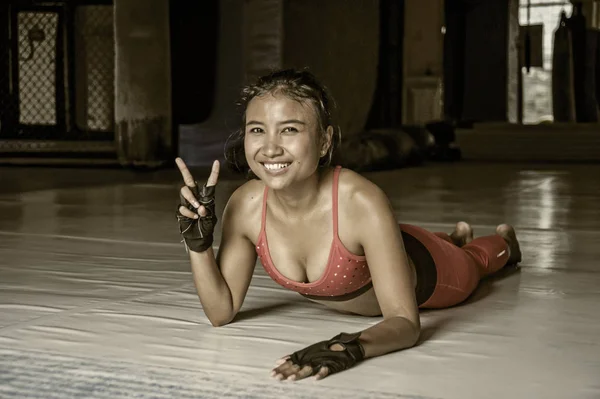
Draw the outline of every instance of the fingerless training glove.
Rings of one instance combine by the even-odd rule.
[[[180,195],[180,204],[177,208],[176,214],[180,229],[181,234],[186,247],[186,251],[203,252],[212,246],[214,228],[217,222],[217,218],[215,212],[215,186],[209,186],[203,185],[201,191],[196,181],[195,187],[189,187],[193,194],[200,204],[204,206],[207,214],[196,219],[186,217],[179,212],[179,207],[183,206],[197,214],[197,209],[184,198]]]
[[[301,367],[309,365],[313,368],[313,375],[317,373],[321,367],[327,367],[330,374],[336,373],[352,367],[364,359],[364,350],[359,340],[360,332],[352,334],[342,333],[327,341],[323,341],[310,346],[294,353],[290,356],[290,360]],[[335,344],[339,344],[345,348],[341,351],[334,351],[329,348]]]

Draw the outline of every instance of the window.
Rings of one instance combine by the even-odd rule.
[[[553,121],[552,100],[552,61],[554,33],[559,24],[561,12],[565,11],[568,17],[572,12],[572,4],[568,1],[520,0],[519,19],[520,26],[543,24],[542,49],[542,59],[543,67],[532,67],[528,73],[524,66],[521,71],[523,80],[523,124],[534,124]]]

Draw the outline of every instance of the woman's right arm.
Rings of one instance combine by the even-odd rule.
[[[177,157],[176,162],[181,172],[185,185],[180,189],[181,205],[178,209],[178,216],[183,237],[190,256],[194,284],[205,314],[213,326],[221,326],[231,322],[241,307],[251,280],[257,256],[252,243],[245,232],[249,213],[248,184],[237,189],[230,198],[223,214],[222,238],[218,255],[216,258],[212,248],[214,227],[217,221],[214,206],[214,190],[218,180],[219,170],[219,162],[215,160],[209,179],[201,191],[196,182],[182,159]]]
[[[242,306],[245,297],[252,277],[257,257],[253,244],[244,232],[244,220],[247,215],[244,208],[248,203],[243,200],[245,189],[241,186],[231,197],[225,208],[222,219],[222,238],[216,259],[212,247],[201,253],[190,251],[191,266],[195,286],[205,313],[213,326],[221,326],[231,322]]]

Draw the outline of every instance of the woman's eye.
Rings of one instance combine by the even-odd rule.
[[[298,132],[298,130],[294,127],[287,127],[282,130],[285,132]]]
[[[252,128],[248,131],[251,133],[261,133],[264,131],[260,128],[256,127],[254,128]]]

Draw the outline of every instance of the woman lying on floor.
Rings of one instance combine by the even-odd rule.
[[[349,368],[364,359],[415,346],[420,334],[419,308],[445,308],[461,303],[475,290],[481,278],[522,260],[514,229],[506,224],[499,225],[494,235],[474,239],[470,225],[460,221],[452,234],[432,233],[415,226],[397,223],[388,199],[382,190],[364,177],[350,170],[329,166],[340,137],[331,122],[330,99],[323,87],[306,71],[285,70],[260,78],[257,83],[244,89],[242,101],[245,111],[238,139],[243,145],[243,153],[231,146],[229,159],[247,171],[252,178],[233,193],[224,211],[222,240],[216,258],[212,248],[214,227],[216,223],[214,198],[220,165],[216,160],[207,183],[200,188],[181,159],[176,160],[185,184],[180,191],[182,203],[177,211],[182,235],[190,256],[194,282],[206,316],[214,326],[222,326],[232,321],[242,306],[258,256],[266,271],[277,283],[314,301],[342,312],[370,316],[383,315],[383,321],[361,332],[343,333],[282,358],[271,374],[278,379],[298,380],[315,374],[318,379]]]

